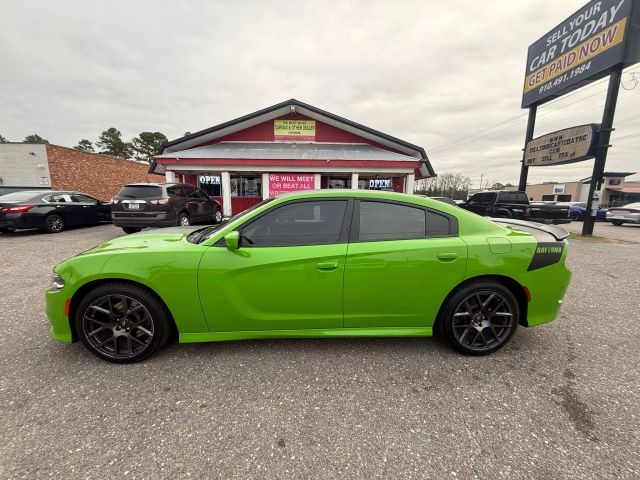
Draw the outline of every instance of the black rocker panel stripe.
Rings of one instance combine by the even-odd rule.
[[[539,242],[536,247],[536,249],[527,271],[531,271],[551,265],[560,261],[564,248],[564,242]]]

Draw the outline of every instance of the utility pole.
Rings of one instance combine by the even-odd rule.
[[[537,105],[532,105],[529,109],[528,119],[524,145],[522,162],[518,190],[521,191],[526,191],[526,187],[528,172],[528,167],[525,163],[525,157],[527,144],[533,139],[537,109]]]

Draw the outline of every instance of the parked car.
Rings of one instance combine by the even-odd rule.
[[[617,226],[627,223],[640,224],[640,202],[636,202],[620,207],[615,207],[609,208],[606,214],[606,220]]]
[[[561,205],[568,205],[570,209],[570,217],[572,221],[584,221],[586,214],[586,210],[587,202],[571,202],[566,204],[558,204]],[[596,214],[596,220],[606,221],[606,213],[607,209],[603,207],[599,207]]]
[[[517,191],[487,191],[477,193],[471,196],[467,201],[460,205],[460,207],[478,214],[484,216],[499,218],[507,218],[522,219],[542,223],[549,223],[558,224],[570,222],[568,206],[541,203],[534,203],[530,204],[529,200],[525,192]]]
[[[112,200],[112,218],[114,225],[121,227],[125,233],[135,233],[146,227],[186,226],[198,223],[219,223],[222,219],[221,205],[210,197],[203,190],[192,185],[177,183],[135,183],[124,186]]]
[[[52,326],[52,338],[66,342],[81,340],[92,353],[103,359],[120,363],[142,360],[163,346],[175,330],[180,342],[202,342],[260,338],[299,337],[431,336],[434,330],[439,330],[454,348],[466,354],[478,355],[493,352],[507,343],[519,325],[534,326],[555,319],[572,274],[565,266],[567,233],[562,228],[503,218],[502,225],[449,204],[423,197],[371,190],[325,190],[297,192],[266,200],[222,224],[188,231],[180,228],[153,231],[117,238],[56,265],[51,288],[46,292],[46,311]]]
[[[14,231],[18,229],[39,229],[48,233],[59,233],[71,226],[88,225],[111,221],[111,206],[109,202],[105,202],[83,193],[70,191],[36,190],[27,190],[14,192],[0,196],[0,231],[5,233]]]

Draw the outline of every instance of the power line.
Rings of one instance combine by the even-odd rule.
[[[523,113],[477,131],[472,134],[461,137],[446,144],[441,145],[431,150],[432,153],[436,153],[450,146],[457,144],[467,143],[472,140],[483,138],[499,131],[510,128],[518,124],[507,126],[492,133],[473,139],[479,134],[491,130],[497,127],[514,121],[523,119],[529,114]],[[561,97],[559,97],[548,102],[544,105],[547,107],[561,101],[563,101],[572,96],[586,91],[608,81],[608,77],[587,86],[569,93]],[[559,107],[553,110],[548,110],[540,113],[537,117],[551,114],[567,107],[598,95],[606,91],[605,89],[571,103]],[[640,68],[640,66],[636,66],[627,70],[624,74],[632,74],[632,81],[634,81],[634,88],[637,84],[637,80],[635,79],[635,75],[632,71]]]

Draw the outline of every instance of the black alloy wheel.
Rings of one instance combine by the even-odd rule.
[[[451,299],[448,304],[443,317],[445,322],[444,329],[445,337],[454,348],[463,353],[473,355],[482,355],[494,352],[506,344],[513,335],[518,325],[520,312],[518,304],[512,292],[502,285],[496,282],[478,282],[467,286],[455,294]]]
[[[84,298],[77,309],[75,321],[76,332],[84,344],[94,355],[109,361],[119,363],[130,363],[140,361],[148,357],[165,344],[171,331],[168,314],[155,296],[141,286],[124,284],[106,284],[97,288]]]
[[[59,215],[55,214],[50,214],[45,218],[44,223],[44,231],[48,233],[58,233],[62,232],[65,228],[65,222],[63,218]]]
[[[190,225],[190,220],[189,216],[185,213],[179,213],[177,221],[177,225],[182,227],[186,227]]]

